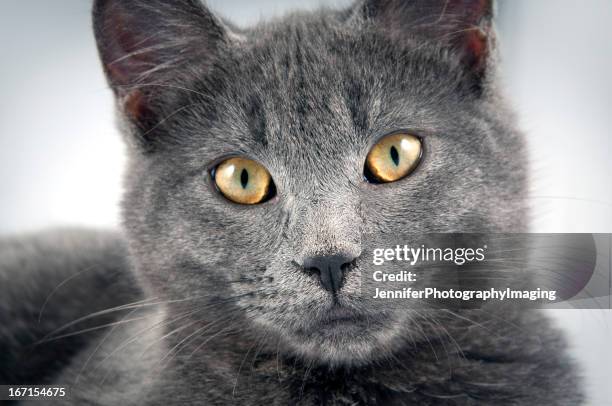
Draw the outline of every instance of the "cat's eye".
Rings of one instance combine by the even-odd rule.
[[[369,181],[375,183],[385,183],[397,181],[409,175],[417,166],[420,160],[422,153],[422,144],[419,137],[406,133],[396,133],[384,137],[375,144],[370,151],[367,156],[364,170],[364,174]]]
[[[247,158],[237,157],[232,157],[222,162],[213,170],[213,174],[215,185],[224,197],[236,203],[250,205],[261,203],[273,197],[275,188],[270,175],[266,168],[258,162]]]

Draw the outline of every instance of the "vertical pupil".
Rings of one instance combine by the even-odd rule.
[[[395,165],[396,166],[400,165],[399,164],[399,155],[398,151],[395,146],[391,146],[390,150],[390,154],[391,158]]]
[[[248,171],[247,170],[243,168],[241,172],[240,179],[243,189],[245,189],[248,183],[249,179]]]

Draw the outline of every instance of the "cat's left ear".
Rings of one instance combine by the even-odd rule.
[[[492,26],[493,10],[493,0],[364,0],[358,6],[357,12],[360,18],[382,30],[394,40],[400,41],[411,38],[423,43],[429,42],[447,47],[458,54],[465,66],[477,79],[481,79],[485,74],[490,61],[491,51],[494,44],[494,31]]]

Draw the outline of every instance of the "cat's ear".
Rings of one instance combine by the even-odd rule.
[[[440,44],[449,48],[458,53],[466,67],[477,77],[482,77],[485,73],[494,41],[494,32],[492,28],[493,6],[493,0],[364,0],[358,6],[358,15],[367,22],[373,24],[388,34],[393,40],[400,40],[408,38],[415,38],[421,41]]]
[[[93,8],[94,31],[99,52],[107,78],[117,97],[121,107],[129,118],[138,123],[149,119],[154,109],[156,93],[164,91],[164,87],[180,81],[183,75],[189,74],[192,67],[191,63],[196,62],[198,72],[205,72],[213,63],[228,34],[224,25],[198,0],[95,0]]]

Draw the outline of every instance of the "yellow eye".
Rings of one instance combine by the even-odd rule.
[[[409,134],[399,133],[386,136],[376,143],[367,155],[365,167],[365,174],[368,180],[378,183],[394,182],[410,174],[417,166],[421,157],[422,151],[422,145],[419,138]]]
[[[269,172],[259,163],[250,159],[238,157],[234,157],[224,161],[215,168],[214,173],[214,180],[217,187],[222,194],[228,199],[234,202],[242,204],[257,204],[266,200],[273,195],[274,186]]]

